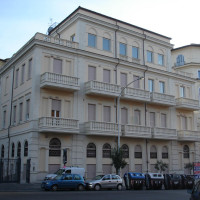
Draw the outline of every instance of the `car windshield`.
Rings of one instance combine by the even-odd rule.
[[[94,176],[93,180],[99,180],[105,175],[99,175],[95,177]]]
[[[54,180],[60,180],[62,177],[62,175],[57,175],[57,176],[52,179]]]
[[[59,175],[63,175],[62,174],[64,171],[64,169],[60,169],[56,172],[55,173],[55,174]]]

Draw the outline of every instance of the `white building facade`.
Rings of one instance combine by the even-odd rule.
[[[184,168],[186,164],[199,161],[200,150],[199,133],[197,129],[197,121],[198,117],[194,112],[199,110],[199,104],[196,79],[176,71],[172,66],[172,62],[170,38],[92,11],[79,7],[70,15],[54,28],[50,29],[49,36],[37,32],[0,70],[1,91],[0,102],[1,123],[0,128],[0,143],[1,159],[22,157],[21,172],[21,182],[25,182],[26,177],[25,172],[27,159],[31,159],[31,182],[41,181],[47,173],[53,172],[63,165],[63,161],[67,160],[67,166],[77,166],[86,168],[86,178],[90,178],[98,174],[115,172],[110,156],[112,148],[117,147],[118,134],[117,113],[117,99],[123,87],[132,82],[124,91],[120,100],[120,143],[124,152],[124,156],[128,164],[122,171],[122,176],[125,171],[150,172],[155,172],[154,166],[158,160],[162,160],[169,165],[167,172],[190,173]]]

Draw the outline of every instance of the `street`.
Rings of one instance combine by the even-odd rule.
[[[55,192],[49,191],[43,191],[39,189],[38,191],[32,190],[34,191],[14,191],[0,192],[0,199],[5,200],[28,200],[26,199],[33,200],[45,200],[43,199],[54,200],[64,199],[73,200],[112,200],[165,200],[189,200],[190,195],[187,192],[187,190],[141,190],[137,191],[133,190],[126,191],[128,190],[118,191],[115,190],[111,191],[106,191],[108,190],[100,191],[59,191]]]

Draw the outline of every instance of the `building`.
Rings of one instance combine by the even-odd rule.
[[[90,178],[98,174],[115,172],[110,156],[112,148],[117,147],[118,135],[117,112],[117,98],[120,94],[123,87],[125,87],[120,100],[120,143],[128,165],[121,171],[122,175],[125,171],[154,172],[157,160],[162,160],[169,165],[168,172],[176,172],[183,173],[185,164],[199,160],[200,143],[197,128],[197,117],[194,112],[199,110],[198,95],[196,91],[196,79],[186,76],[173,68],[171,52],[173,47],[170,42],[170,38],[78,6],[75,11],[55,27],[50,27],[48,36],[37,32],[0,70],[1,90],[0,108],[1,118],[0,137],[1,159],[21,157],[22,162],[21,169],[21,182],[26,182],[26,168],[28,160],[31,162],[30,175],[31,182],[41,181],[47,173],[53,172],[63,165],[63,161],[67,161],[67,166],[77,166],[86,168],[86,177]],[[126,87],[131,81],[133,83]]]

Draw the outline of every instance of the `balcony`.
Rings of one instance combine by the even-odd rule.
[[[41,117],[43,118],[39,118],[39,125],[38,123],[39,128],[39,132],[51,132],[68,133],[79,133],[79,121],[74,119],[57,118],[51,117]]]
[[[121,90],[120,86],[113,84],[101,82],[95,81],[90,81],[85,83],[85,93],[88,94],[102,95],[105,96],[116,97],[120,94]]]
[[[80,90],[79,82],[77,81],[80,80],[76,77],[68,76],[47,72],[41,75],[40,86],[42,88],[51,88],[63,90],[74,91]]]
[[[162,93],[160,93],[152,92],[151,95],[151,102],[154,103],[164,105],[170,106],[174,106],[176,105],[175,96]]]
[[[90,122],[85,122],[84,125],[84,129],[87,135],[96,135],[113,136],[117,136],[118,134],[118,125],[116,123],[106,122],[88,121]]]
[[[142,101],[145,102],[150,101],[150,95],[149,91],[144,90],[140,89],[132,88],[125,88],[125,89],[121,98],[126,99],[138,101]]]
[[[179,108],[189,110],[198,110],[200,109],[199,104],[199,100],[190,99],[186,98],[177,98],[176,101],[176,108]]]
[[[151,129],[152,128],[138,125],[123,125],[122,128],[122,135],[126,137],[142,138],[151,138]]]
[[[178,132],[178,140],[185,141],[200,141],[200,133],[197,131],[184,130],[180,130],[176,132]]]
[[[172,140],[177,139],[177,133],[176,129],[160,128],[154,127],[156,128],[151,128],[152,138],[157,139],[161,139]]]

